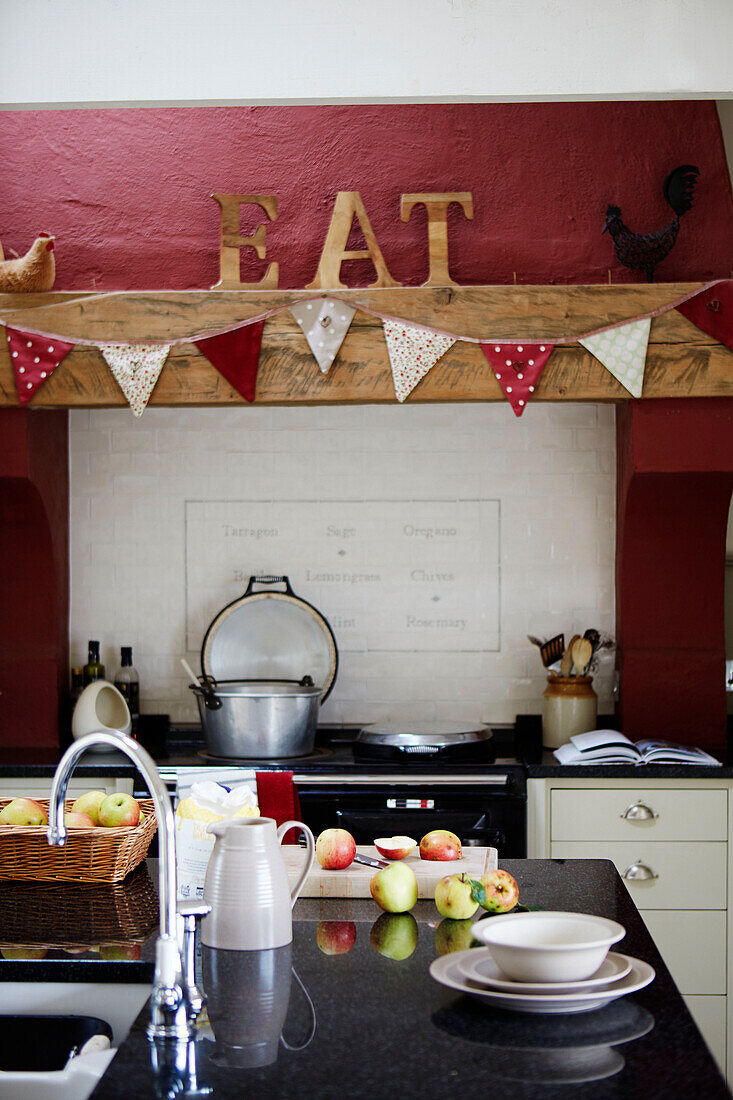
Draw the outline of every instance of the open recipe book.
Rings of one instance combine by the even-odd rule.
[[[700,748],[659,740],[646,739],[634,743],[622,733],[614,730],[596,730],[571,737],[570,743],[562,745],[554,751],[555,758],[562,764],[573,765],[582,764],[664,764],[721,766],[719,761]]]

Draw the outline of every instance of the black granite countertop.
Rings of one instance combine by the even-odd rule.
[[[0,776],[9,778],[24,777],[52,777],[62,754],[61,748],[41,748],[32,746],[0,747]],[[90,751],[85,754],[74,770],[74,776],[109,776],[127,778],[136,774],[136,770],[127,756],[119,752],[98,752]]]
[[[143,1011],[93,1094],[99,1100],[180,1095],[181,1065],[195,1066],[199,1087],[210,1086],[218,1100],[246,1097],[265,1100],[390,1096],[472,1100],[492,1096],[566,1098],[570,1086],[585,1100],[679,1097],[691,1088],[706,1099],[730,1095],[617,872],[607,860],[507,860],[502,864],[517,878],[524,904],[605,915],[621,922],[628,932],[616,949],[652,963],[658,975],[648,988],[594,1012],[563,1016],[521,1015],[493,1009],[438,985],[429,975],[429,964],[440,954],[463,943],[467,926],[442,924],[432,901],[418,901],[410,920],[386,921],[372,900],[306,899],[295,904],[293,945],[276,953],[203,951],[203,982],[219,1035],[207,1022],[185,1056],[153,1050],[144,1034],[149,1009]],[[143,944],[142,959],[106,963],[78,957],[57,969],[57,959],[1,964],[0,977],[33,980],[65,979],[66,966],[74,967],[81,980],[120,980],[120,969],[134,981],[150,980],[153,933]],[[253,1056],[228,1047],[226,1036],[242,1045],[241,1029],[262,1039],[267,1007],[279,1004],[284,1024],[274,1023],[269,1047],[259,1047],[261,1059],[273,1059],[270,1064],[252,1067]],[[395,929],[392,946],[383,926]]]

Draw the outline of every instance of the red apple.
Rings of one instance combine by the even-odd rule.
[[[352,835],[347,830],[336,828],[331,828],[320,833],[316,842],[316,858],[323,869],[344,869],[352,863],[356,852],[356,844]]]
[[[140,807],[138,802],[133,796],[120,792],[108,795],[100,804],[98,817],[100,825],[104,827],[136,827],[139,821]]]
[[[407,858],[417,845],[416,841],[409,837],[403,836],[388,837],[374,839],[374,846],[383,858],[391,860],[399,860]]]
[[[90,815],[86,813],[80,812],[67,811],[64,816],[64,822],[67,827],[80,827],[93,828],[95,824]]]
[[[75,800],[70,810],[75,813],[82,813],[86,814],[91,818],[94,825],[98,824],[99,807],[107,796],[105,791],[99,790],[95,790],[86,792]]]
[[[440,829],[431,831],[423,837],[420,843],[420,856],[422,860],[447,861],[462,859],[462,848],[460,839],[452,832]]]
[[[519,889],[516,880],[505,870],[498,869],[481,876],[480,881],[484,888],[486,896],[485,901],[481,903],[482,907],[489,912],[496,913],[507,913],[517,905],[519,898]]]
[[[38,803],[31,799],[22,797],[13,799],[0,813],[0,824],[21,826],[26,825],[47,825],[48,821],[46,812]]]
[[[318,947],[324,954],[335,955],[349,952],[356,941],[356,924],[352,921],[336,920],[338,921],[320,921],[317,926],[316,933],[316,939]]]

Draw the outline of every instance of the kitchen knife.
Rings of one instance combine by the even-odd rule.
[[[389,866],[389,862],[384,860],[378,859],[358,853],[354,857],[354,862],[355,862],[379,869]]]

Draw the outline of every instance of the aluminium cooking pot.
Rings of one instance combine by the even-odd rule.
[[[192,685],[206,738],[208,751],[211,755],[226,758],[250,759],[305,756],[313,751],[318,719],[319,703],[322,692],[306,675],[301,681],[287,680],[232,680],[216,682],[210,679],[203,685]]]

